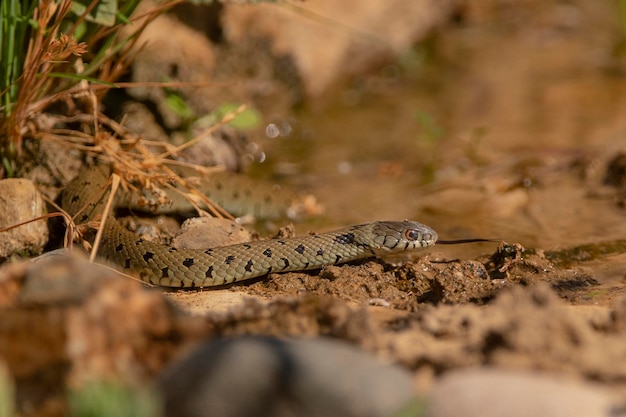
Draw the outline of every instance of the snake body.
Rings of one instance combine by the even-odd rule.
[[[103,224],[102,238],[99,255],[141,278],[146,282],[164,287],[197,288],[217,286],[278,272],[309,270],[356,260],[433,246],[438,238],[436,232],[423,224],[411,221],[374,222],[352,226],[332,232],[286,239],[277,239],[210,248],[205,250],[179,249],[147,241],[120,225],[111,215]],[[76,179],[69,184],[62,197],[62,207],[72,215],[78,215],[77,222],[81,223],[95,219],[102,214],[107,193],[101,193],[106,186],[110,171],[108,167],[99,166],[83,170]]]

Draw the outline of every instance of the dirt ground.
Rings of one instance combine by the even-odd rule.
[[[314,83],[308,61],[289,51],[300,47],[297,37],[271,31],[261,23],[237,44],[209,45],[186,26],[176,33],[177,43],[189,35],[202,45],[187,50],[159,49],[161,69],[176,61],[183,82],[231,74],[246,80],[225,97],[223,90],[188,98],[200,112],[216,101],[252,100],[268,121],[248,136],[264,152],[261,164],[258,151],[245,153],[251,174],[316,193],[327,209],[324,215],[295,224],[299,234],[377,219],[416,219],[435,228],[441,239],[492,238],[500,242],[436,246],[407,261],[371,260],[309,272],[277,274],[218,290],[164,292],[72,258],[55,257],[40,264],[8,264],[2,270],[0,282],[0,353],[17,385],[19,410],[25,415],[63,415],[63,387],[77,386],[94,376],[119,377],[131,383],[153,380],[165,366],[204,339],[247,334],[338,338],[411,370],[419,392],[428,393],[437,379],[452,369],[475,367],[546,371],[576,380],[594,381],[623,396],[626,392],[626,88],[623,28],[615,17],[617,6],[592,2],[485,2],[483,6],[451,1],[429,21],[434,32],[409,33],[405,53],[363,60],[362,66]],[[267,9],[279,15],[285,11],[267,4],[256,10],[227,8],[222,13],[226,36]],[[211,48],[212,57],[184,56],[192,64],[206,59],[204,70],[190,69],[180,62],[180,54]],[[148,47],[133,76],[157,79],[144,68],[155,60]],[[267,138],[266,131],[270,122],[294,130],[283,138]],[[228,70],[259,55],[264,58],[234,74]],[[131,112],[130,125],[145,127],[149,121]],[[153,126],[146,130],[162,136],[167,129]],[[318,52],[320,67],[330,57]],[[270,69],[289,67],[288,75]],[[185,22],[185,10],[178,10],[178,19]],[[270,231],[281,224],[265,224]]]

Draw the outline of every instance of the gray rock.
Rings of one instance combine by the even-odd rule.
[[[617,417],[626,415],[626,409],[616,401],[610,390],[595,384],[574,381],[543,373],[538,373],[489,369],[478,369],[453,372],[443,377],[435,386],[432,397],[428,417],[544,417]]]
[[[5,179],[0,182],[0,229],[27,221],[45,214],[45,206],[41,196],[32,182],[25,179]],[[46,220],[40,220],[0,233],[0,258],[4,258],[21,251],[30,254],[37,254],[41,252],[48,240],[48,229]]]
[[[266,337],[242,337],[208,342],[164,373],[159,384],[165,400],[165,416],[190,417],[212,416],[229,417],[266,416],[285,417],[289,416],[312,417],[390,416],[408,403],[415,394],[410,374],[399,367],[382,364],[375,358],[347,344],[325,339],[290,339],[284,340]]]

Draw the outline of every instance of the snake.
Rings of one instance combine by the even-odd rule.
[[[330,232],[290,238],[263,240],[202,249],[181,249],[148,241],[124,227],[111,215],[102,220],[108,194],[107,185],[112,169],[105,164],[82,168],[77,177],[69,183],[62,194],[61,205],[64,210],[75,218],[75,222],[82,223],[99,220],[102,236],[97,255],[123,271],[139,277],[144,283],[173,288],[203,288],[220,286],[267,275],[274,272],[305,271],[348,262],[410,251],[433,246],[437,240],[437,233],[429,227],[416,221],[377,221],[350,226]],[[115,197],[115,205],[128,204],[129,197]]]

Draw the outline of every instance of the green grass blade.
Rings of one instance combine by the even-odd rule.
[[[55,78],[68,79],[78,81],[87,81],[94,84],[98,84],[107,86],[113,88],[117,88],[117,85],[113,83],[103,81],[96,78],[86,76],[82,74],[62,73],[50,72],[52,73],[47,74],[48,77]]]

